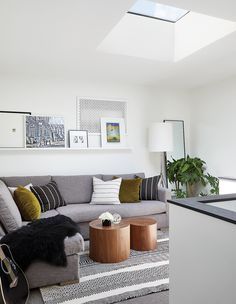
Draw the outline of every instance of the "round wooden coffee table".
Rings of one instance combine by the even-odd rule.
[[[130,252],[130,226],[127,222],[122,220],[119,224],[113,224],[109,227],[103,227],[100,220],[95,220],[90,222],[89,226],[90,232],[90,251],[89,255],[92,260],[102,263],[116,263],[128,259]]]
[[[130,218],[125,221],[130,224],[130,245],[131,249],[132,249],[140,251],[146,251],[153,250],[157,248],[157,223],[155,219],[146,217],[142,217],[138,218]]]

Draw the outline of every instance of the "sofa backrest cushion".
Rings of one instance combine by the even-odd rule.
[[[133,179],[137,177],[137,176],[141,178],[145,178],[145,174],[143,173],[134,173],[132,174],[117,174],[107,175],[103,175],[102,178],[104,181],[112,180],[115,177],[113,176],[120,177],[123,179]]]
[[[28,184],[32,183],[34,187],[35,186],[42,186],[48,184],[51,180],[51,176],[15,176],[11,177],[1,177],[0,179],[4,181],[4,182],[8,187],[12,187],[25,186]]]
[[[93,176],[94,176],[100,179],[102,178],[102,175],[74,175],[72,176],[54,176],[53,175],[52,180],[56,182],[59,190],[62,196],[67,204],[82,203],[89,203],[91,200],[91,198],[93,190]]]
[[[22,221],[20,213],[11,194],[9,190],[5,184],[1,179],[0,182],[0,221],[3,225],[7,232],[11,232],[21,227],[22,225]]]
[[[6,231],[1,223],[0,224],[0,240],[2,236],[3,237],[6,233],[4,232]]]

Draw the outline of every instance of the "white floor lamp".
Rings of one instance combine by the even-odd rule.
[[[173,150],[173,134],[172,125],[167,123],[152,123],[149,128],[149,151],[152,152],[158,152],[162,153],[161,156],[160,169],[161,167],[160,174],[160,185],[164,187],[166,187],[166,183],[163,170],[164,170],[164,162],[165,158],[164,156],[164,152],[169,152]]]

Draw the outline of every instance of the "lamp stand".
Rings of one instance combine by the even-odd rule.
[[[165,160],[165,155],[164,153],[166,152],[162,152],[161,154],[160,161],[160,179],[159,183],[161,187],[166,188],[167,188],[166,177],[164,173],[165,168],[164,164]]]

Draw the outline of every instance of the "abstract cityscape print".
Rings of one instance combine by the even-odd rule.
[[[65,136],[64,117],[37,116],[26,116],[26,148],[60,148],[65,147]]]

